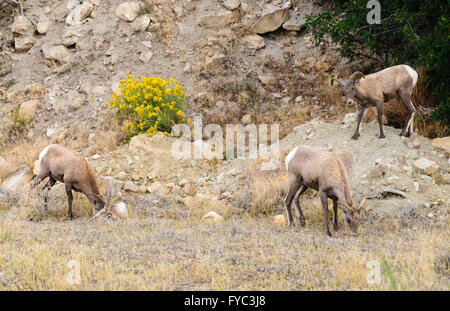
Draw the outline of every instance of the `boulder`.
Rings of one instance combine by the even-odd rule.
[[[421,158],[413,162],[413,164],[414,168],[420,172],[424,173],[429,174],[436,172],[439,170],[439,165],[435,162],[431,160],[429,160],[425,158]]]
[[[3,190],[13,192],[22,190],[27,187],[31,180],[32,180],[33,174],[30,168],[26,165],[22,165],[13,170],[4,180],[1,186]]]
[[[125,21],[130,22],[134,21],[138,15],[141,9],[140,4],[136,2],[125,2],[118,5],[115,11],[115,16]]]
[[[263,38],[261,36],[254,34],[256,35],[249,35],[245,36],[242,40],[249,48],[257,50],[265,47],[265,43]]]
[[[290,15],[288,8],[276,8],[266,13],[259,19],[255,23],[252,28],[252,31],[257,34],[263,34],[269,32],[274,31],[280,27],[284,23],[289,19]]]
[[[123,202],[117,202],[111,209],[111,213],[118,218],[124,219],[129,217],[128,210],[126,204]]]

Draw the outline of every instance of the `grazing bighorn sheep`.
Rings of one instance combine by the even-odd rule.
[[[349,189],[348,180],[348,176],[344,164],[337,158],[330,153],[316,148],[304,145],[300,145],[292,150],[287,156],[285,161],[288,174],[288,178],[289,186],[285,201],[288,224],[290,227],[293,221],[291,210],[291,204],[294,199],[296,213],[301,226],[305,226],[305,218],[300,207],[299,200],[300,195],[309,188],[316,189],[319,193],[323,208],[326,234],[331,237],[331,233],[328,227],[328,198],[333,200],[334,219],[333,226],[335,230],[339,230],[338,221],[338,204],[345,214],[346,220],[353,235],[356,235],[359,222],[359,215],[364,199],[358,207],[354,207]]]
[[[367,107],[372,106],[376,106],[378,114],[378,119],[380,130],[380,138],[385,138],[382,121],[383,109],[384,103],[391,99],[399,97],[408,112],[408,117],[405,121],[400,136],[405,136],[409,137],[413,132],[413,121],[416,110],[411,100],[412,91],[418,80],[418,75],[416,71],[407,65],[400,65],[391,67],[378,72],[365,76],[360,72],[355,72],[345,81],[340,81],[333,78],[330,83],[333,85],[334,81],[338,81],[337,87],[347,99],[347,104],[352,104],[355,100],[361,107],[359,114],[357,127],[352,139],[356,139],[360,136],[359,129]]]
[[[44,196],[44,202],[45,210],[48,210],[48,193],[57,181],[64,183],[68,201],[68,218],[73,219],[72,208],[73,199],[72,190],[82,193],[87,197],[93,208],[93,212],[104,210],[108,207],[111,195],[111,182],[106,192],[106,200],[100,193],[96,178],[96,175],[84,157],[62,146],[53,144],[47,147],[40,153],[39,160],[40,171],[31,184],[31,188],[34,188],[46,178],[49,177],[49,179],[42,189],[47,191]]]

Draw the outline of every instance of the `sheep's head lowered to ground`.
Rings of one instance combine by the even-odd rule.
[[[334,86],[340,90],[342,95],[346,97],[346,103],[352,105],[355,101],[355,93],[356,95],[355,85],[360,79],[366,77],[361,72],[357,71],[358,72],[353,73],[347,80],[343,81],[338,80],[334,78],[332,78],[331,83],[332,86]]]
[[[344,206],[345,218],[350,230],[353,235],[357,235],[357,231],[359,224],[360,216],[360,212],[362,208],[365,201],[365,197],[358,207],[351,206],[347,206],[345,203],[339,202],[340,204]]]

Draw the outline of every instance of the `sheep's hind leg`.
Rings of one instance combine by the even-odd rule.
[[[333,208],[334,216],[333,227],[335,231],[337,231],[339,230],[338,217],[338,201],[337,199],[333,199]]]
[[[72,220],[73,219],[72,206],[73,201],[72,186],[71,184],[65,184],[65,188],[67,196],[68,202],[68,220]]]
[[[401,101],[407,110],[408,112],[408,116],[405,121],[402,130],[400,134],[400,136],[404,136],[408,137],[412,134],[414,133],[413,130],[413,126],[414,118],[416,111],[416,110],[411,100],[411,98],[410,94],[406,93],[402,92],[404,93],[399,93],[399,98],[400,96]]]
[[[299,220],[300,225],[303,227],[305,226],[305,218],[300,206],[300,195],[304,193],[307,189],[308,188],[304,185],[301,185],[300,189],[297,192],[293,200],[294,200],[294,204],[296,212],[297,217]]]
[[[383,127],[383,107],[384,103],[383,102],[376,104],[377,111],[377,115],[380,131],[380,135],[379,137],[380,139],[385,138]]]

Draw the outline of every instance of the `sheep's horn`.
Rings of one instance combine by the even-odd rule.
[[[365,204],[365,199],[367,198],[364,197],[361,202],[358,208],[359,211],[363,206],[364,202]]]
[[[359,71],[355,72],[350,76],[348,80],[354,81],[358,80],[362,78],[365,78],[365,75]]]

